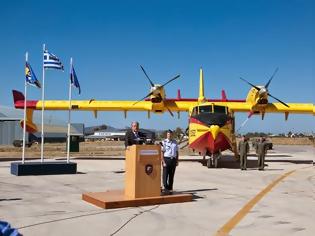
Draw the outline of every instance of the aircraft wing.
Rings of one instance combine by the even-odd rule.
[[[157,113],[161,113],[165,112],[169,109],[176,112],[188,112],[190,108],[199,104],[200,104],[197,99],[167,99],[162,103],[153,103],[150,101],[105,101],[92,99],[90,100],[71,100],[71,110],[94,111],[151,111]],[[315,115],[315,108],[313,103],[288,103],[289,108],[280,103],[269,103],[263,106],[255,105],[244,100],[207,100],[204,102],[216,105],[228,106],[231,111],[236,112],[255,112],[276,113],[290,113],[311,114]],[[45,100],[45,110],[69,110],[69,101],[65,100]],[[21,92],[13,91],[14,101],[15,107],[19,109],[24,109],[24,96]],[[41,110],[43,104],[41,100],[28,100],[26,103],[28,109]]]
[[[244,102],[240,102],[242,103],[225,103],[230,109],[231,110],[235,112],[252,112],[256,113],[260,112],[269,113],[285,113],[289,114],[290,113],[307,114],[311,114],[315,115],[315,108],[314,104],[310,103],[287,103],[289,107],[287,107],[280,103],[268,103],[268,104],[264,106],[260,106],[258,105],[254,106],[250,103]]]
[[[174,99],[169,99],[164,102],[166,103],[153,103],[150,101],[123,101],[115,100],[117,101],[99,100],[92,99],[88,100],[71,100],[71,110],[92,111],[150,111],[159,113],[167,111],[167,107],[168,108],[173,111],[189,111],[189,108],[194,105],[197,105],[198,103],[195,99],[187,101]],[[45,110],[69,110],[69,100],[46,100],[44,103]],[[24,96],[21,92],[14,90],[13,92],[14,102],[15,108],[20,109],[24,109]],[[34,110],[41,110],[43,105],[41,100],[27,100],[26,103],[27,108]]]
[[[138,101],[106,101],[84,100],[71,100],[71,110],[94,111],[148,111],[152,111],[152,103],[144,101],[136,103]],[[69,101],[63,100],[47,100],[44,102],[45,110],[69,110]],[[27,107],[31,109],[37,110],[41,110],[43,105],[41,101],[27,101]],[[23,110],[24,104],[23,102],[15,102],[15,107]]]
[[[307,114],[311,114],[315,115],[315,108],[314,104],[310,103],[287,103],[289,107],[287,107],[283,105],[280,103],[269,103],[266,108],[265,111],[269,113],[292,113]]]

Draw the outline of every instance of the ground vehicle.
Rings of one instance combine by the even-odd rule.
[[[273,148],[273,143],[271,141],[267,140],[265,140],[265,145],[266,143],[267,150],[272,150]],[[257,143],[259,142],[259,139],[253,139],[252,142],[252,146],[256,151],[257,147]]]

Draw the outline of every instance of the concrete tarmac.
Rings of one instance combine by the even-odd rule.
[[[239,171],[239,164],[232,159],[231,153],[225,153],[218,169],[209,169],[201,165],[199,157],[182,157],[175,174],[175,191],[194,193],[194,202],[119,209],[103,210],[82,200],[80,195],[84,192],[95,192],[113,189],[122,189],[124,182],[124,158],[76,159],[79,173],[75,175],[35,176],[14,176],[10,174],[10,162],[0,162],[0,220],[8,221],[24,235],[164,235],[269,235],[314,235],[315,229],[314,217],[315,213],[315,171],[312,161],[315,157],[314,147],[308,146],[276,146],[267,154],[265,171],[257,171],[257,158],[251,154],[249,158],[247,171]],[[269,189],[264,189],[277,179],[292,170],[296,170]],[[264,195],[258,195],[264,190]],[[246,205],[250,200],[251,206]],[[221,229],[221,234],[216,233]]]

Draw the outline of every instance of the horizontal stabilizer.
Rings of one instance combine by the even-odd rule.
[[[14,103],[15,108],[20,109],[24,109],[24,105],[25,97],[23,93],[19,91],[15,90],[12,90],[13,95]],[[36,109],[36,106],[38,101],[36,100],[27,100],[26,105],[27,108],[32,109]]]

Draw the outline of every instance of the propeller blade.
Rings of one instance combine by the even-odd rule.
[[[188,126],[183,133],[183,130],[182,133],[181,131],[182,135],[178,143],[179,144],[183,143],[184,142],[188,140],[186,139],[187,140],[183,140],[185,136],[188,136],[188,132],[189,128]]]
[[[240,79],[247,83],[259,91],[260,91],[260,88],[254,85],[241,77],[240,78]]]
[[[184,132],[183,134],[187,136],[188,136],[189,132],[187,131],[189,131],[189,127],[187,127]]]
[[[269,89],[268,88],[268,87],[271,81],[277,72],[279,68],[277,67],[274,72],[273,74],[265,86],[265,88]]]
[[[153,91],[151,92],[147,95],[141,99],[137,101],[132,105],[134,105],[148,97],[152,95],[153,93]]]
[[[169,112],[172,117],[174,117],[174,115],[170,109],[165,105],[165,106]]]
[[[188,140],[187,143],[181,147],[179,148],[182,149],[183,149],[189,145],[189,144]]]
[[[180,77],[180,75],[178,75],[176,76],[165,83],[160,87],[163,87],[167,85],[167,84]]]
[[[178,145],[180,145],[183,141],[184,137],[183,133],[180,139],[179,138]]]
[[[182,137],[178,143],[178,145],[182,145],[180,144],[187,142],[188,140],[186,137],[185,141]]]
[[[288,105],[282,101],[277,98],[273,96],[269,93],[268,92],[268,96],[269,96],[273,98],[282,104],[287,107],[289,107],[289,105]]]
[[[187,141],[188,141],[188,140],[186,137],[184,141],[184,139],[185,135],[183,135],[180,139],[178,143],[178,145],[179,145]]]
[[[167,106],[164,102],[163,98],[162,98],[161,94],[158,94],[158,97],[163,101],[164,105],[169,112],[172,117],[174,117],[174,114],[172,112]]]
[[[142,66],[140,65],[141,68],[145,75],[149,81],[152,87],[154,87],[154,84],[151,80]]]

